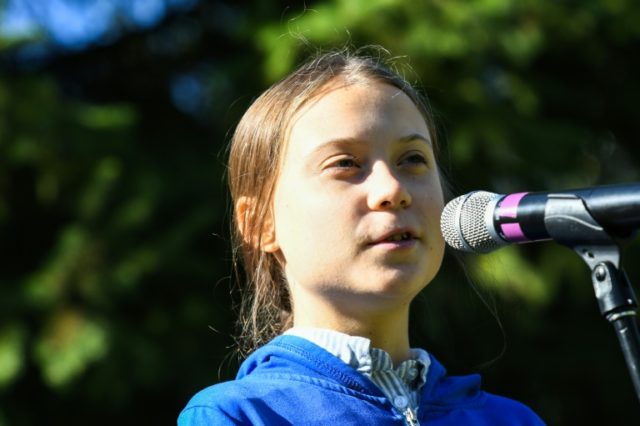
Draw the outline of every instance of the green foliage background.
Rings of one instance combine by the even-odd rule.
[[[391,51],[400,67],[428,93],[440,126],[442,163],[458,193],[480,188],[501,192],[562,189],[639,180],[637,135],[639,130],[640,5],[630,0],[538,1],[528,0],[343,0],[304,2],[267,1],[243,2],[202,1],[187,12],[171,15],[157,26],[79,51],[60,52],[50,60],[32,67],[16,66],[15,51],[42,36],[25,39],[0,39],[0,297],[0,425],[57,424],[171,423],[194,391],[233,376],[238,362],[232,354],[233,317],[229,258],[227,193],[224,181],[225,149],[229,132],[255,96],[318,48],[380,44]],[[569,250],[547,243],[524,247],[509,247],[488,256],[466,258],[472,285],[452,259],[423,294],[413,312],[413,343],[430,349],[455,375],[481,371],[487,390],[522,400],[552,425],[640,424],[640,412],[613,330],[599,314],[586,266]],[[180,111],[172,101],[170,84],[182,75],[197,83],[193,109]],[[625,248],[624,263],[633,282],[640,280],[637,242]]]

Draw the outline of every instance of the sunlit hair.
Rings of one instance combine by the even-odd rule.
[[[239,211],[234,209],[232,230],[234,266],[241,289],[241,299],[238,340],[240,353],[246,355],[292,326],[293,322],[289,289],[283,269],[275,255],[261,250],[263,232],[272,224],[273,198],[293,118],[307,102],[316,96],[330,82],[341,79],[340,83],[345,85],[373,82],[382,82],[399,88],[412,100],[424,118],[435,150],[437,146],[436,133],[428,103],[406,80],[384,63],[379,52],[375,57],[344,50],[319,55],[301,66],[285,78],[268,89],[249,107],[236,128],[230,147],[228,176],[233,206],[243,197],[251,200],[251,208],[244,210],[244,217],[239,217]],[[244,279],[238,266],[240,260],[243,264]]]

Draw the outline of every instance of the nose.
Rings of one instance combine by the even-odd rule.
[[[377,163],[373,166],[369,180],[369,187],[367,199],[369,208],[373,210],[391,210],[405,208],[411,205],[411,196],[406,187],[406,183],[399,179],[385,163]]]

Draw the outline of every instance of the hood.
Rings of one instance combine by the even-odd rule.
[[[372,381],[317,345],[297,336],[284,335],[276,338],[254,352],[242,363],[236,378],[241,379],[267,375],[307,377],[347,388],[379,398],[385,396]],[[421,405],[425,404],[442,407],[448,407],[482,403],[484,394],[480,389],[481,382],[480,376],[476,374],[465,376],[447,376],[445,368],[430,353],[431,363],[421,395]]]

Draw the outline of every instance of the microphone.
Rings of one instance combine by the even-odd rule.
[[[448,245],[457,250],[476,253],[488,253],[506,245],[554,239],[554,233],[549,231],[549,224],[551,219],[561,218],[569,228],[569,237],[564,237],[564,243],[569,238],[576,245],[590,241],[589,228],[603,230],[613,237],[629,237],[640,225],[640,183],[628,183],[554,192],[522,192],[503,195],[484,191],[474,191],[454,199],[445,206],[441,218],[441,230],[444,238]],[[558,209],[558,202],[568,201],[581,202],[580,210],[587,213],[587,219],[582,215],[573,216],[564,209]]]

